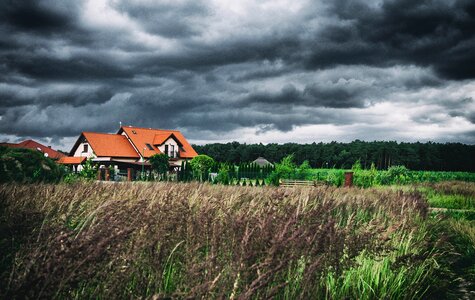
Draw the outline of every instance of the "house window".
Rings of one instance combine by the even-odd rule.
[[[154,150],[152,146],[148,143],[146,143],[147,148],[150,150]]]
[[[84,144],[83,147],[83,152],[86,153],[88,152],[88,144]]]
[[[175,152],[174,145],[170,145],[171,148],[170,157],[175,158]]]
[[[169,149],[169,145],[166,144],[165,146],[165,150],[164,152],[168,157],[169,155],[169,151],[168,153]]]

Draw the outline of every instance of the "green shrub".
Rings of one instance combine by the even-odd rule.
[[[226,185],[228,185],[231,181],[230,170],[230,166],[227,164],[224,163],[220,165],[217,177],[216,178],[216,182],[219,183]]]
[[[150,157],[149,161],[152,167],[159,175],[160,179],[166,180],[166,175],[168,171],[169,167],[169,159],[168,155],[161,153],[163,154],[156,154]]]
[[[66,172],[63,166],[58,165],[51,159],[46,157],[39,151],[29,149],[13,148],[0,147],[0,182],[12,182],[10,181],[27,183],[36,182],[57,182],[64,176]]]
[[[397,184],[405,184],[408,180],[408,175],[409,171],[406,167],[401,165],[402,166],[393,166],[388,169],[388,175],[389,179],[392,184],[396,183]]]
[[[97,178],[97,172],[98,170],[97,165],[92,162],[92,157],[90,157],[81,165],[82,167],[81,171],[78,173],[81,178],[88,180],[93,180]]]
[[[215,163],[214,159],[206,155],[199,155],[195,157],[189,162],[196,174],[200,181],[202,181],[206,178],[206,174],[208,173],[210,169]]]
[[[343,185],[344,181],[344,170],[337,169],[333,169],[329,171],[327,176],[325,180],[328,185],[331,185],[339,187]]]
[[[282,159],[280,163],[276,163],[274,171],[270,173],[267,179],[270,184],[274,185],[278,185],[280,179],[288,179],[307,180],[312,174],[312,170],[310,165],[308,161],[304,161],[299,167],[293,161],[293,155],[288,155]]]

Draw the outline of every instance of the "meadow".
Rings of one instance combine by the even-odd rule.
[[[72,184],[5,184],[0,186],[0,247],[2,251],[0,266],[0,297],[5,298],[100,298],[211,298],[252,299],[273,297],[277,299],[314,298],[405,299],[469,297],[474,286],[475,228],[468,212],[472,210],[475,184],[456,182],[385,188],[351,189],[326,186],[315,188],[242,187],[192,183],[137,182],[133,183],[77,182]],[[471,199],[456,205],[465,209],[444,209],[442,197],[460,197]],[[429,208],[430,203],[438,203],[439,210]]]
[[[224,163],[216,163],[211,170],[219,176],[209,180],[215,183],[238,185],[262,185],[262,183],[269,185],[278,185],[281,179],[288,179],[313,181],[319,184],[333,185],[339,187],[343,185],[345,176],[345,172],[353,172],[353,184],[357,187],[366,188],[379,186],[400,185],[441,182],[446,181],[456,181],[475,182],[475,173],[471,172],[439,171],[420,171],[410,170],[402,165],[390,166],[388,169],[378,170],[373,163],[368,169],[363,169],[359,159],[354,163],[351,169],[323,168],[311,168],[308,161],[304,161],[301,165],[297,165],[294,161],[294,156],[290,155],[283,158],[280,162],[270,166],[260,167],[254,164],[242,164],[238,166],[228,165]],[[205,174],[204,178],[209,177]]]
[[[388,169],[389,170],[353,169],[346,170],[342,169],[311,169],[304,178],[308,180],[315,180],[325,182],[332,185],[338,186],[342,186],[344,181],[344,173],[350,171],[354,172],[354,177],[353,182],[355,186],[366,188],[375,186],[394,185],[416,184],[423,183],[432,183],[448,181],[458,181],[475,182],[475,173],[467,172],[455,172],[433,171],[419,171],[409,170],[402,166],[395,166]]]

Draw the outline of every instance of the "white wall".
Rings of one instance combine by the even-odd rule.
[[[88,158],[94,156],[94,153],[91,146],[86,142],[82,142],[84,143],[80,143],[73,156],[78,157],[86,157]],[[86,143],[88,146],[88,150],[87,152],[83,152],[84,146]]]
[[[178,151],[179,153],[179,147],[177,143],[173,138],[168,138],[162,145],[158,147],[161,152],[166,154],[168,155],[169,153],[165,153],[165,145],[168,145],[168,149],[170,153],[172,147],[173,145],[174,147],[174,151]]]

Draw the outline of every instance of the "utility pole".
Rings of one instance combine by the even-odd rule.
[[[145,146],[143,149],[142,162],[142,172],[141,176],[143,180],[144,176],[144,158],[145,160],[144,156],[144,153],[146,149],[145,150]]]

